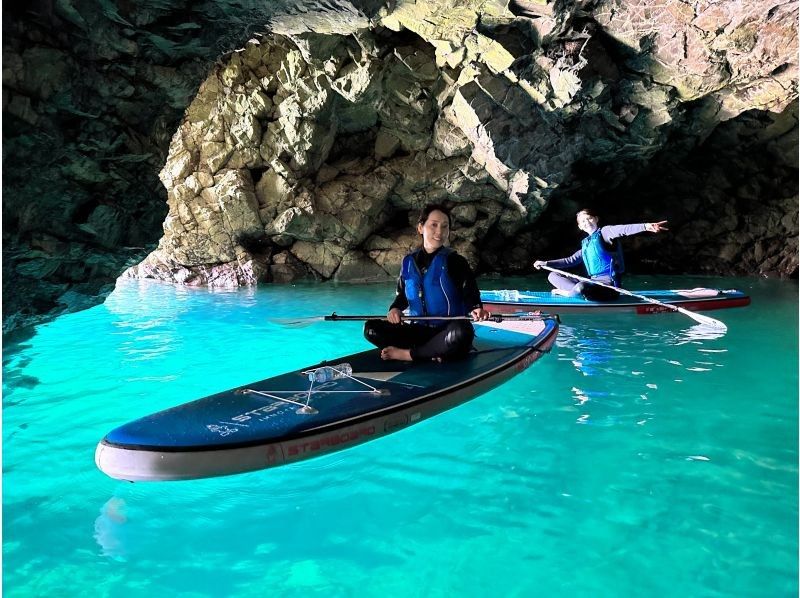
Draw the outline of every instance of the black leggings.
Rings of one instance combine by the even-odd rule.
[[[390,324],[387,320],[367,320],[364,326],[364,336],[371,343],[380,348],[392,346],[409,350],[413,361],[430,360],[434,358],[440,358],[445,360],[462,357],[469,353],[474,336],[474,330],[471,323],[466,320],[454,320],[438,326],[431,326],[415,323]]]
[[[555,272],[551,272],[548,277],[548,281],[556,288],[566,291],[581,295],[588,300],[601,302],[604,301],[611,301],[619,297],[619,292],[613,289],[581,281],[577,281]],[[611,284],[611,281],[605,280],[600,280],[606,284]]]

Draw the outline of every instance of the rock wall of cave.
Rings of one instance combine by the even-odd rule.
[[[65,0],[4,10],[3,85],[4,134],[3,269],[4,331],[100,301],[118,275],[152,277],[180,283],[227,286],[299,279],[372,280],[395,277],[401,256],[418,241],[411,224],[419,207],[432,200],[452,204],[457,225],[451,242],[480,271],[527,272],[532,258],[564,254],[575,246],[574,211],[587,203],[599,209],[608,223],[668,218],[673,226],[668,240],[637,239],[629,248],[639,271],[797,276],[797,1],[762,0],[749,2],[599,0],[576,2],[277,2],[247,7],[221,1],[196,6]]]

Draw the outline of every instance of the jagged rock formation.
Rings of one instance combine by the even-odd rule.
[[[595,196],[596,204],[605,207],[603,214],[606,223],[629,221],[632,213],[647,221],[669,219],[671,232],[656,242],[641,236],[626,239],[625,247],[635,271],[654,273],[691,271],[695,273],[779,276],[796,276],[798,248],[798,200],[796,187],[798,158],[797,107],[796,102],[780,114],[752,111],[719,125],[704,143],[685,154],[674,150],[681,145],[679,138],[654,157],[640,173],[610,190],[599,191]],[[575,229],[574,214],[581,206],[581,195],[554,204],[537,223],[549,236],[534,239],[530,250],[536,255],[547,256],[568,255],[579,243],[580,233]],[[590,187],[606,173],[581,173],[581,177]]]
[[[431,200],[454,204],[454,245],[480,270],[525,271],[532,257],[560,252],[575,206],[593,199],[611,219],[632,220],[651,215],[673,220],[673,241],[658,253],[637,242],[643,263],[665,270],[797,274],[797,1],[761,0],[750,3],[672,0],[652,6],[643,0],[586,0],[574,3],[477,1],[469,2],[278,3],[247,13],[223,2],[206,4],[193,23],[178,19],[178,9],[147,2],[131,6],[61,1],[39,15],[43,22],[4,20],[4,152],[23,161],[4,181],[4,313],[50,313],[88,301],[128,265],[142,257],[164,224],[159,247],[126,273],[189,284],[236,285],[307,277],[366,281],[395,276],[400,258],[417,240],[411,222],[418,207]],[[44,34],[54,22],[64,25],[53,38]],[[41,297],[35,309],[22,306],[32,296]],[[6,329],[31,320],[5,320]],[[725,162],[709,159],[709,148]]]
[[[309,10],[334,29],[338,19],[347,25],[355,18],[365,26],[380,2],[361,1],[361,11],[342,1],[335,12],[321,4],[296,0],[276,0],[245,8],[239,2],[215,1],[202,3],[143,0],[132,3],[86,0],[35,1],[3,6],[3,331],[46,320],[60,313],[88,307],[103,300],[122,271],[145,257],[157,242],[167,210],[164,189],[156,174],[163,167],[171,137],[193,97],[217,56],[246,42],[255,30],[264,32],[275,17]]]

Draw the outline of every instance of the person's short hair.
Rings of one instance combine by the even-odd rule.
[[[436,204],[432,203],[424,206],[420,212],[418,219],[418,224],[423,226],[433,211],[440,211],[445,214],[448,218],[448,224],[452,227],[452,218],[450,212],[448,208],[441,204]]]

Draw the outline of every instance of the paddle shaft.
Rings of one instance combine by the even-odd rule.
[[[540,321],[546,319],[558,318],[557,316],[530,314],[491,314],[488,320],[498,322],[505,320],[529,320]],[[326,321],[353,321],[378,320],[387,320],[387,315],[339,315],[334,313],[323,318]],[[475,321],[471,316],[408,316],[404,315],[401,319],[406,321],[455,320],[464,320]]]
[[[623,294],[634,297],[653,304],[658,305],[685,315],[704,325],[720,329],[727,329],[727,327],[723,322],[709,317],[694,313],[684,308],[659,301],[643,295],[637,294],[620,287],[616,287],[594,280],[544,265],[540,265],[541,268],[561,275],[569,278],[588,283],[611,289]]]

